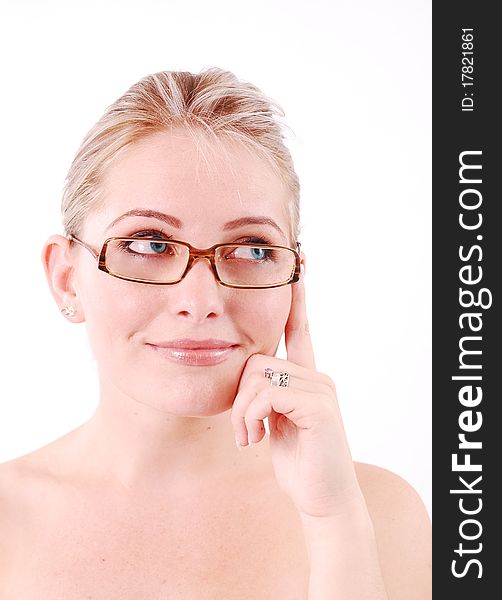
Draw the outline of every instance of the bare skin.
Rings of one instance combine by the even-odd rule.
[[[114,278],[98,270],[94,258],[81,247],[69,248],[66,238],[53,235],[44,247],[43,258],[51,291],[59,307],[70,305],[77,309],[67,320],[85,323],[98,368],[101,397],[95,413],[87,423],[48,446],[0,466],[0,599],[174,599],[187,600],[246,599],[328,600],[335,563],[340,571],[340,589],[359,589],[343,598],[390,598],[394,600],[427,600],[430,596],[430,524],[421,500],[406,482],[384,469],[352,463],[338,410],[334,383],[315,369],[305,313],[303,282],[271,289],[234,290],[217,284],[207,260],[196,261],[184,279],[173,286],[147,286]],[[128,236],[153,229],[199,248],[259,237],[274,245],[289,245],[287,195],[281,181],[261,160],[235,146],[218,147],[210,168],[205,168],[197,147],[182,133],[155,135],[131,146],[111,168],[105,180],[103,206],[88,216],[80,236],[97,249],[108,236]],[[219,338],[230,341],[236,349],[220,364],[196,367],[163,358],[151,345],[175,338]],[[331,532],[330,542],[342,544],[343,550],[316,544],[318,524],[330,523],[338,487],[364,499],[362,510],[350,511],[350,520],[356,515],[355,531]],[[294,403],[296,412],[320,426],[302,429],[295,443],[303,444],[301,472],[315,485],[303,485],[295,473],[293,437],[298,433],[284,415],[269,410],[281,392],[282,401]],[[263,376],[263,367],[284,364],[292,375],[290,389],[271,388]],[[263,409],[272,417],[271,438],[264,438],[260,429]],[[274,358],[283,331],[288,349],[288,362]],[[138,208],[175,215],[170,219],[127,213]],[[252,436],[257,444],[237,450],[234,435]],[[343,558],[337,561],[337,554],[355,557],[346,582]],[[319,563],[312,592],[308,578]],[[248,221],[265,216],[276,225]],[[242,418],[251,410],[259,411],[247,422]],[[373,578],[378,579],[378,596],[374,596]]]
[[[277,486],[267,456],[268,438],[257,445],[232,452],[233,468],[194,482],[185,477],[185,486],[125,487],[119,482],[83,476],[77,466],[83,461],[81,442],[84,426],[35,452],[0,465],[0,599],[32,600],[39,597],[67,600],[120,598],[126,600],[140,598],[194,600],[284,598],[288,600],[307,600],[309,562],[301,525],[295,508]],[[356,462],[356,470],[375,528],[382,567],[388,588],[399,591],[408,585],[399,579],[429,554],[429,518],[418,496],[403,480],[385,470]],[[430,582],[426,580],[408,598],[426,599]]]

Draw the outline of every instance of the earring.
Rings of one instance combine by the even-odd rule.
[[[74,307],[72,306],[66,306],[62,308],[61,311],[63,314],[64,315],[68,317],[72,317],[75,315],[76,311]]]

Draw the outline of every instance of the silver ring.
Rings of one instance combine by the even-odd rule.
[[[271,376],[271,386],[286,387],[290,386],[289,385],[289,377],[290,379],[289,373],[285,372],[274,372]]]
[[[264,376],[271,379],[274,372],[273,369],[269,368],[266,368],[264,371]]]

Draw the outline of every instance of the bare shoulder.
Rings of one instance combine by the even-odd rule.
[[[33,489],[40,485],[47,485],[59,479],[67,470],[68,463],[67,458],[71,457],[72,443],[80,427],[79,427],[50,442],[16,458],[0,464],[0,496],[4,493],[8,495],[19,494],[31,495]]]
[[[365,463],[356,462],[355,465],[357,477],[366,499],[368,506],[378,515],[384,516],[389,513],[390,509],[399,510],[404,510],[413,512],[417,518],[424,519],[428,522],[430,521],[425,505],[416,490],[404,479],[395,473],[381,467]]]
[[[375,528],[379,536],[391,542],[391,536],[399,535],[415,545],[428,543],[431,526],[429,515],[423,502],[416,490],[405,480],[398,475],[386,469],[365,463],[355,463],[356,471],[359,483],[362,490]]]
[[[432,542],[431,521],[425,506],[417,491],[405,479],[390,471],[373,465],[362,463],[355,463],[357,476],[373,523],[383,574],[390,593],[390,597],[416,599],[424,600],[431,597],[431,568]]]
[[[34,463],[27,456],[14,459],[8,461],[0,464],[0,525],[2,528],[8,524],[12,524],[12,520],[15,512],[20,512],[26,499],[30,493],[37,479],[37,470]],[[39,478],[42,475],[38,473]]]
[[[35,479],[47,475],[48,456],[48,452],[55,443],[52,443],[20,456],[0,464],[0,490],[7,493],[15,488],[16,484],[25,483],[30,478]]]
[[[46,464],[45,447],[0,464],[0,527],[13,525],[16,515],[26,515],[25,511],[28,507],[38,503],[41,494],[47,496],[46,491],[52,475]]]
[[[18,516],[23,512],[23,502],[21,493],[23,489],[23,478],[21,465],[16,459],[0,464],[0,579],[1,581],[6,571],[9,558],[15,538],[15,533],[18,521]]]
[[[22,549],[26,547],[26,534],[31,531],[36,531],[43,516],[43,512],[37,509],[51,504],[51,477],[44,465],[43,453],[38,450],[0,464],[0,598],[11,597],[3,595],[12,567]]]
[[[20,484],[23,478],[24,464],[20,459],[14,459],[0,464],[0,515],[7,515],[7,508],[14,502],[16,491],[20,490]]]

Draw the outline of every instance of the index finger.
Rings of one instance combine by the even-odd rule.
[[[287,359],[294,363],[309,369],[316,369],[313,349],[306,310],[304,278],[304,271],[303,271],[298,282],[292,284],[292,304],[288,320],[285,327],[285,342],[287,353]]]

